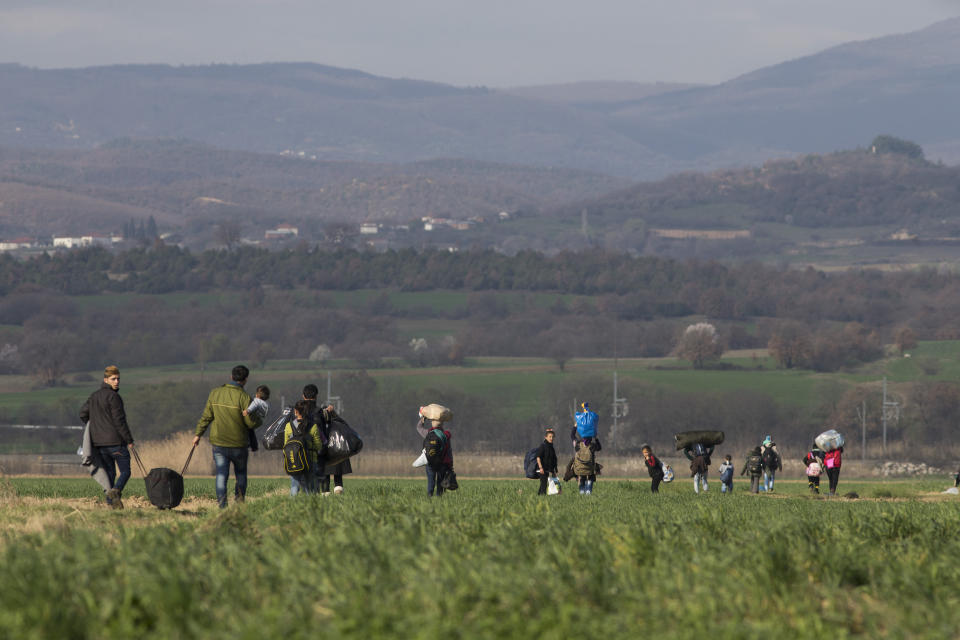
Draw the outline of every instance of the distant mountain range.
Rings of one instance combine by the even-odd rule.
[[[142,221],[152,215],[162,231],[189,230],[191,234],[206,233],[219,221],[229,218],[248,224],[248,232],[283,222],[298,224],[318,232],[305,237],[318,237],[321,225],[333,222],[367,222],[406,223],[424,216],[459,219],[496,217],[500,211],[537,213],[577,198],[599,196],[630,184],[624,179],[569,169],[493,164],[473,160],[449,159],[400,164],[313,160],[305,157],[223,150],[185,140],[142,141],[119,139],[92,150],[16,149],[0,147],[0,239],[26,235],[78,235],[118,231],[131,219]]]
[[[92,149],[118,138],[171,138],[192,140],[226,149],[272,153],[289,152],[323,160],[404,163],[440,158],[460,158],[496,163],[563,167],[636,179],[655,179],[678,171],[758,164],[766,159],[808,152],[825,152],[864,145],[877,134],[891,134],[923,144],[929,157],[954,163],[960,155],[960,17],[908,34],[842,45],[811,56],[768,67],[715,86],[633,85],[622,83],[595,83],[507,89],[465,88],[406,79],[387,79],[357,71],[312,64],[286,64],[189,66],[137,65],[39,71],[14,64],[0,65],[0,147]]]

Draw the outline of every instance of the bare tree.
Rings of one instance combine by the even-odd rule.
[[[215,236],[217,241],[229,250],[233,249],[240,242],[242,231],[241,221],[234,219],[221,220],[217,225]]]
[[[690,361],[697,370],[703,368],[705,363],[714,360],[719,359],[723,352],[723,348],[718,336],[716,329],[712,324],[702,322],[688,326],[679,339],[675,351],[678,357]]]
[[[808,365],[813,352],[813,342],[811,336],[804,326],[796,322],[786,322],[779,325],[773,332],[768,343],[768,349],[772,357],[783,367],[789,369],[795,366],[804,366]]]
[[[905,326],[897,329],[894,333],[894,343],[899,352],[902,357],[906,350],[916,348],[917,344],[916,336],[914,332],[911,328]]]

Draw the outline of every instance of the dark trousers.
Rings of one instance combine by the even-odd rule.
[[[663,474],[659,474],[652,477],[651,482],[651,493],[659,493],[659,486],[663,479]]]
[[[820,476],[807,476],[808,480],[808,486],[811,492],[819,494]]]
[[[213,456],[216,469],[216,477],[215,486],[218,503],[221,508],[227,507],[227,483],[229,476],[230,465],[233,465],[236,479],[235,486],[235,500],[240,501],[244,500],[247,483],[248,447],[224,447],[213,445]]]
[[[441,480],[445,474],[447,469],[443,467],[435,469],[429,465],[425,466],[427,478],[427,488],[428,496],[433,497],[435,494],[438,498],[443,494],[444,490],[440,485]]]
[[[830,494],[835,494],[839,478],[840,472],[840,468],[836,467],[825,469],[828,476],[829,484],[829,490]]]
[[[759,493],[759,488],[761,476],[758,474],[751,474],[750,479],[751,477],[751,487],[750,491],[753,493]]]
[[[330,474],[325,476],[321,476],[320,481],[320,488],[321,492],[326,493],[330,492]],[[343,486],[343,476],[339,474],[333,475],[334,482],[334,486]]]
[[[131,459],[129,449],[123,445],[95,447],[96,453],[100,461],[100,465],[104,470],[111,486],[121,493],[131,475]],[[119,475],[116,474],[119,469]]]

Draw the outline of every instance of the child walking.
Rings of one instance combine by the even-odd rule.
[[[651,478],[651,489],[652,493],[658,493],[660,485],[664,478],[663,463],[653,455],[652,448],[648,445],[644,444],[642,447],[642,453],[646,467]]]
[[[732,493],[733,487],[732,481],[733,483],[734,466],[732,463],[732,456],[728,453],[718,468],[721,484],[721,493]]]
[[[256,390],[255,396],[251,401],[247,408],[242,412],[242,415],[260,419],[261,423],[266,417],[269,411],[269,404],[270,390],[268,386],[264,385],[259,385]],[[259,447],[255,430],[248,428],[248,446],[251,451],[258,451]]]
[[[294,419],[287,422],[284,428],[284,446],[295,436],[303,434],[307,435],[308,470],[299,475],[291,475],[291,484],[290,495],[295,496],[300,492],[311,494],[317,492],[317,481],[316,468],[318,464],[318,455],[323,446],[323,442],[320,430],[310,411],[310,406],[307,401],[301,400],[294,405]]]
[[[759,485],[763,470],[761,449],[758,445],[747,455],[746,460],[740,475],[745,475],[749,470],[751,482],[751,487],[750,491],[755,494],[759,493]]]
[[[823,472],[823,467],[822,460],[823,452],[814,444],[813,448],[805,456],[803,461],[806,466],[806,474],[810,491],[815,494],[819,494],[820,477]]]

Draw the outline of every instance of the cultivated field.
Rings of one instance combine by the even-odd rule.
[[[212,478],[187,478],[187,498],[178,509],[160,513],[143,500],[143,480],[130,480],[123,512],[104,509],[92,479],[0,478],[0,638],[260,638],[271,637],[416,638],[654,637],[691,638],[956,637],[960,629],[960,512],[956,498],[940,492],[953,481],[945,477],[895,482],[841,481],[841,492],[857,492],[860,498],[813,499],[800,482],[779,481],[776,495],[749,495],[739,481],[734,495],[694,495],[687,481],[675,482],[653,497],[646,481],[600,480],[593,496],[580,497],[569,483],[560,497],[537,497],[535,481],[461,479],[461,489],[438,500],[427,500],[422,479],[348,479],[344,496],[289,498],[286,478],[252,479],[248,501],[221,512],[214,506]]]

